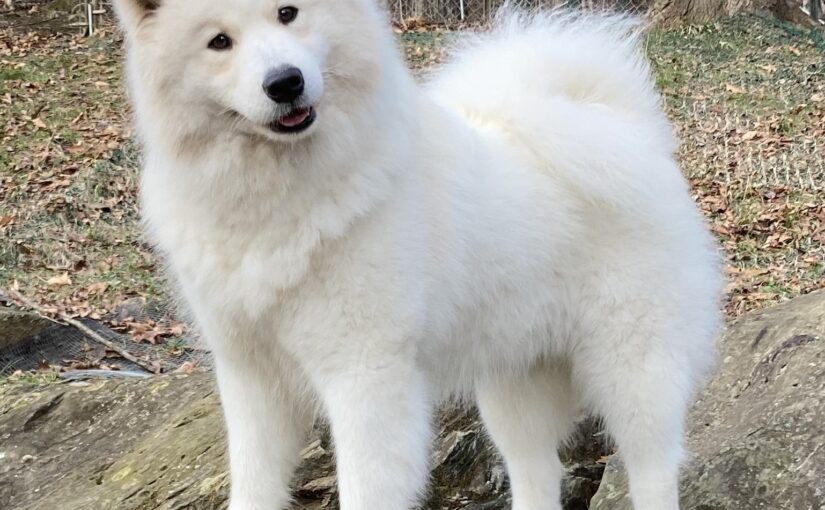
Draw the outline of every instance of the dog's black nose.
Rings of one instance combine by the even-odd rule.
[[[263,83],[263,89],[269,98],[278,103],[292,103],[303,93],[304,87],[304,81],[301,71],[297,67],[291,66],[277,69],[269,72],[266,76]]]

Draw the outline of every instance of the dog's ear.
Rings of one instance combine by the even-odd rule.
[[[116,13],[122,27],[127,33],[131,33],[137,30],[144,21],[150,17],[160,6],[163,0],[114,0],[113,2]]]

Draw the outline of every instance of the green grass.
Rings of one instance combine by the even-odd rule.
[[[7,377],[0,377],[0,390],[5,390],[20,386],[41,386],[54,383],[60,380],[56,371],[52,370],[37,370],[39,371],[25,372],[11,375]]]
[[[742,16],[710,24],[652,32],[646,45],[668,113],[673,120],[682,141],[679,157],[698,198],[727,253],[731,277],[729,312],[734,315],[823,286],[821,264],[815,261],[825,259],[823,247],[822,185],[825,181],[822,148],[825,141],[825,46],[821,34],[758,16]],[[727,206],[719,212],[720,201]]]
[[[666,108],[682,141],[679,157],[699,203],[726,252],[731,280],[728,312],[733,316],[823,286],[825,214],[822,209],[825,101],[814,101],[825,90],[825,43],[820,35],[757,16],[743,16],[721,22],[652,32],[645,43]],[[59,34],[33,34],[6,30],[1,35],[19,42],[14,50],[0,46],[0,60],[16,64],[0,66],[0,124],[4,125],[0,153],[0,219],[14,217],[12,222],[0,228],[0,289],[17,281],[23,293],[72,313],[105,312],[121,300],[136,296],[164,300],[168,298],[152,255],[141,240],[136,203],[139,154],[130,140],[128,108],[122,86],[120,42],[110,34],[89,39]],[[462,34],[446,31],[416,31],[398,35],[405,55],[412,69],[419,71],[445,60],[447,47]],[[71,286],[48,285],[49,280],[67,271],[72,277]],[[89,285],[106,283],[105,293],[89,293]]]

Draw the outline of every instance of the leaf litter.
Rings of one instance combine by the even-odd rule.
[[[825,180],[825,45],[822,38],[760,17],[742,16],[727,21],[652,32],[646,45],[667,110],[683,143],[678,153],[695,198],[725,252],[727,279],[726,312],[733,317],[825,286],[825,210],[822,187]],[[105,23],[93,38],[64,33],[0,27],[0,175],[0,290],[12,288],[55,313],[78,318],[106,319],[123,303],[136,299],[168,303],[169,299],[154,256],[140,234],[137,198],[139,155],[130,130],[130,114],[122,79],[122,38],[111,23]],[[421,72],[443,61],[459,33],[427,26],[397,32],[410,67]],[[139,321],[119,317],[108,324],[137,342],[164,343],[187,333],[184,325],[173,321]]]

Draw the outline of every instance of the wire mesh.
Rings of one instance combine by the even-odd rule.
[[[539,10],[565,6],[589,9],[600,8],[609,8],[629,10],[639,10],[641,3],[637,0],[386,0],[393,21],[402,26],[417,22],[452,26],[464,24],[486,24],[490,22],[501,7],[506,4],[527,10]]]
[[[0,349],[0,377],[9,375],[17,371],[28,371],[46,367],[68,367],[76,369],[92,368],[104,365],[110,368],[134,372],[145,372],[145,368],[121,357],[73,326],[56,324],[30,335]],[[134,341],[130,336],[113,330],[103,323],[89,319],[79,319],[84,325],[122,350],[165,373],[173,371],[188,362],[206,369],[212,365],[210,355],[192,335],[181,338],[164,339],[156,344]],[[122,308],[106,319],[118,321],[125,318],[137,322],[154,322],[175,321],[169,307],[148,305]]]
[[[456,27],[463,25],[483,25],[489,23],[494,17],[496,13],[505,3],[529,10],[540,9],[547,9],[560,6],[587,8],[608,8],[638,11],[644,10],[648,4],[648,0],[377,0],[384,2],[393,22],[398,26],[407,27],[423,24]],[[88,34],[90,28],[100,23],[113,21],[114,10],[110,0],[74,0],[68,12],[53,15],[48,21],[55,23],[61,23],[64,28],[82,31]],[[14,10],[23,11],[37,5],[42,6],[47,3],[43,0],[14,0]],[[0,28],[5,24],[0,20]],[[810,0],[802,0],[807,4]],[[89,12],[93,13],[89,19]]]
[[[435,24],[453,26],[464,24],[485,24],[491,21],[498,9],[506,3],[528,9],[546,9],[563,5],[585,8],[609,8],[636,11],[644,10],[651,3],[646,0],[384,0],[394,22],[402,27],[416,23]],[[72,10],[61,17],[63,21],[78,29],[88,30],[87,9],[86,4],[90,5],[93,12],[93,22],[112,18],[113,10],[110,0],[76,0]],[[799,0],[801,9],[813,19],[822,22],[825,9],[825,0]],[[7,7],[19,11],[24,11],[47,4],[45,0],[6,0]]]

